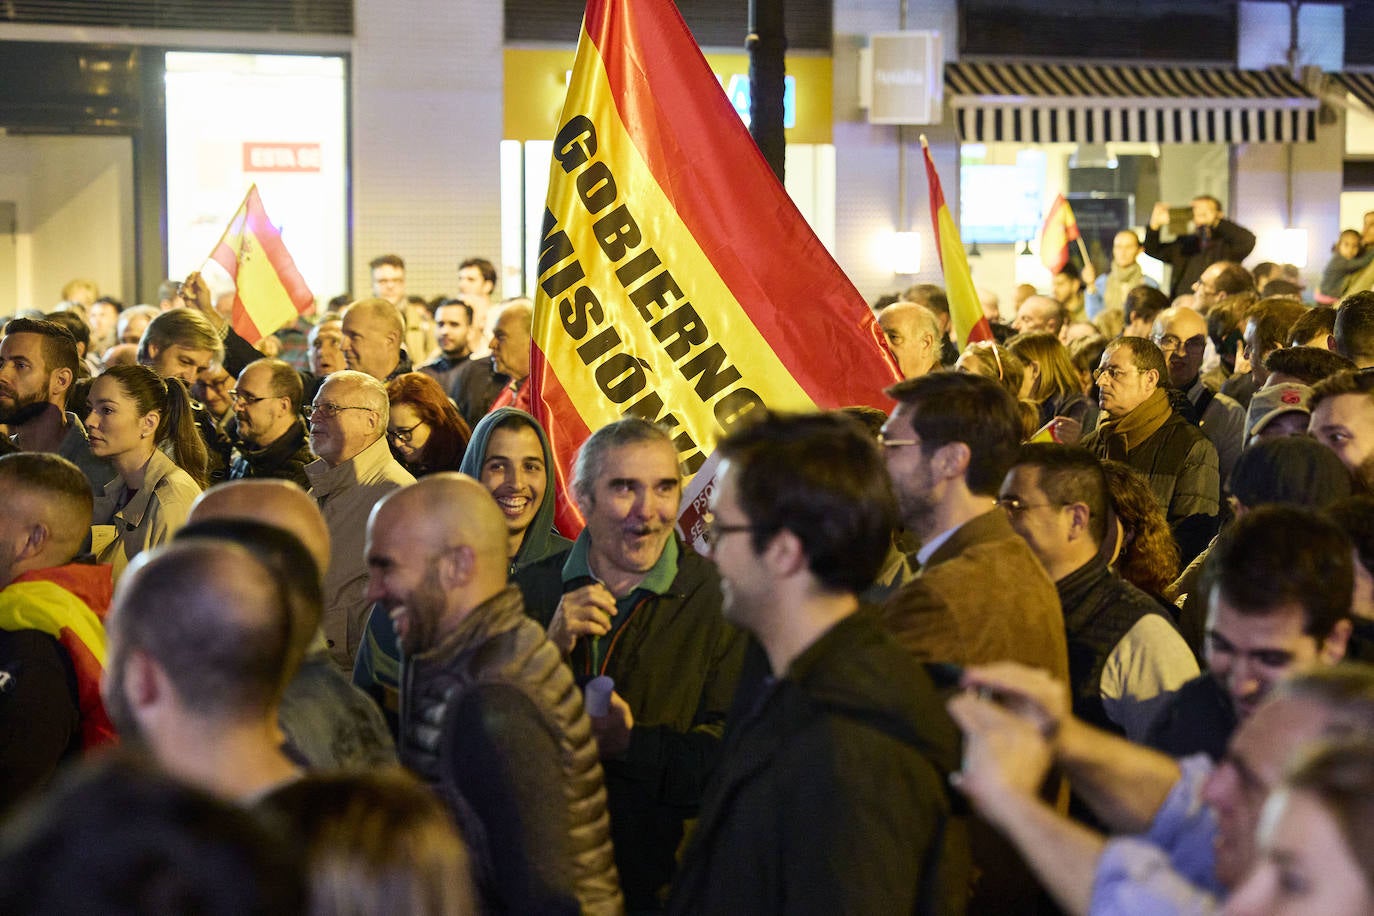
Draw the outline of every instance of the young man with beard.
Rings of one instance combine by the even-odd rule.
[[[54,453],[74,463],[87,478],[93,495],[103,493],[105,485],[113,480],[115,473],[109,462],[92,455],[83,425],[77,415],[64,409],[77,372],[79,358],[75,339],[69,331],[50,321],[18,318],[7,323],[0,344],[0,425],[4,426],[14,444],[22,451]]]
[[[1334,451],[1355,478],[1356,485],[1366,492],[1374,491],[1374,372],[1357,370],[1338,373],[1314,385],[1308,405],[1312,413],[1308,433]]]
[[[539,626],[527,618],[519,590],[507,583],[507,526],[486,489],[466,475],[434,474],[381,500],[367,523],[368,599],[392,620],[403,650],[399,751],[404,764],[434,786],[449,804],[472,847],[474,870],[489,912],[615,914],[623,911],[610,842],[603,778],[595,742],[578,686]]]
[[[898,402],[879,439],[904,525],[924,543],[916,557],[922,572],[889,597],[882,608],[883,624],[919,661],[967,665],[1014,659],[1068,679],[1069,668],[1064,618],[1053,582],[997,503],[998,488],[1015,461],[1022,428],[1015,400],[996,380],[966,373],[936,373],[894,385],[885,392]],[[970,911],[1021,912],[1032,906],[1038,892],[1025,867],[985,825],[975,824],[971,834],[974,862],[980,872]],[[1046,785],[1047,796],[1056,797],[1058,783]]]
[[[969,880],[963,833],[956,829],[945,780],[957,761],[957,738],[927,674],[868,614],[861,614],[859,597],[879,571],[898,513],[873,439],[854,421],[835,415],[768,416],[722,440],[706,540],[722,575],[724,616],[755,637],[718,769],[709,786],[669,907],[670,913],[789,912],[962,913]]]
[[[434,314],[435,337],[441,355],[416,370],[431,376],[438,382],[450,398],[455,396],[454,380],[457,372],[468,362],[471,355],[468,339],[471,328],[473,309],[460,299],[444,299],[436,308]]]

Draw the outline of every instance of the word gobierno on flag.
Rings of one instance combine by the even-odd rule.
[[[720,436],[761,408],[796,411],[853,405],[890,406],[881,389],[901,378],[870,310],[789,199],[718,84],[671,0],[589,0],[565,104],[558,124],[537,271],[531,370],[532,409],[548,431],[557,468],[559,529],[570,536],[581,529],[581,518],[567,497],[568,478],[577,449],[592,430],[630,414],[668,427],[685,477],[700,471]],[[689,541],[699,532],[705,491],[684,506],[678,525]]]

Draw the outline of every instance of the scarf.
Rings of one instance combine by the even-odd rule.
[[[1107,447],[1106,459],[1125,460],[1130,452],[1137,448],[1164,425],[1173,412],[1167,393],[1164,388],[1158,388],[1133,410],[1119,420],[1109,420],[1099,427]]]
[[[1127,267],[1123,268],[1113,262],[1111,270],[1107,276],[1103,300],[1105,308],[1119,308],[1123,309],[1127,293],[1142,282],[1143,272],[1140,266],[1134,262]]]

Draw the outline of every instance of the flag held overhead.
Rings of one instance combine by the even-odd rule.
[[[231,323],[236,333],[252,344],[292,322],[312,306],[314,299],[286,248],[276,227],[269,220],[256,187],[252,185],[209,258],[221,266],[234,281],[235,289]]]
[[[549,432],[562,493],[577,449],[590,431],[629,414],[668,427],[685,477],[699,471],[720,436],[762,408],[798,410],[861,404],[887,407],[882,389],[900,377],[869,309],[787,196],[728,101],[671,0],[590,0],[556,139],[537,270],[531,380],[534,411]],[[581,527],[573,507],[560,497],[559,526],[566,535]]]

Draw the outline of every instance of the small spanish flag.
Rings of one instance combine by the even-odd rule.
[[[283,242],[279,231],[269,220],[256,187],[252,185],[210,257],[224,268],[236,285],[231,321],[234,331],[250,343],[255,344],[271,333],[293,322],[313,305],[314,297],[301,276]]]
[[[943,272],[952,325],[955,330],[958,345],[961,350],[970,342],[994,340],[990,324],[984,315],[961,239],[943,195],[942,186],[932,158],[926,138],[922,135],[921,140],[929,188],[930,208],[939,258]]]
[[[1057,195],[1046,216],[1040,235],[1040,257],[1044,265],[1053,273],[1058,273],[1068,265],[1071,255],[1071,243],[1080,239],[1080,233],[1073,210],[1062,194]]]

